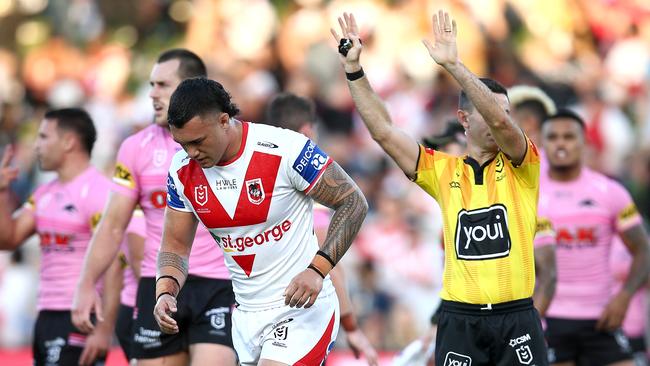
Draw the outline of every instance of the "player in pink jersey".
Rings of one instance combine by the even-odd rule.
[[[144,251],[144,243],[146,236],[146,227],[143,212],[137,208],[134,212],[127,228],[125,238],[121,244],[120,251],[120,262],[122,266],[123,287],[120,296],[120,305],[115,328],[115,332],[127,360],[132,360],[132,354],[131,350],[133,341],[133,312],[136,302],[137,285],[141,275],[141,264]]]
[[[585,144],[584,135],[584,123],[580,117],[568,110],[561,110],[544,122],[542,129],[543,142],[549,165],[548,173],[541,177],[539,204],[540,216],[549,218],[556,232],[556,249],[558,280],[555,296],[547,312],[547,336],[549,348],[549,362],[558,365],[574,365],[579,359],[590,365],[633,365],[628,340],[620,329],[632,296],[646,281],[648,276],[648,240],[639,215],[627,191],[618,183],[584,166],[582,156]],[[610,270],[611,242],[616,233],[620,236],[633,258],[629,268],[629,275],[620,291],[612,296],[614,279]]]
[[[333,345],[338,329],[338,301],[328,274],[348,249],[360,227],[367,210],[365,198],[350,177],[315,144],[305,136],[290,130],[235,120],[238,110],[221,84],[203,77],[182,81],[172,96],[168,113],[172,134],[185,150],[175,154],[169,171],[168,202],[163,240],[159,257],[155,315],[163,332],[178,333],[178,322],[171,317],[183,302],[175,299],[186,281],[188,257],[192,249],[191,241],[199,221],[208,228],[225,255],[238,305],[233,315],[233,340],[241,365],[321,365]],[[313,227],[313,200],[335,210],[321,251]]]
[[[557,279],[557,271],[555,257],[555,233],[552,225],[548,218],[538,216],[537,229],[534,254],[535,258],[536,279],[535,292],[533,298],[535,306],[541,316],[544,317],[554,295]],[[508,90],[512,111],[512,115],[514,119],[536,146],[541,146],[541,126],[545,119],[556,113],[557,109],[550,97],[537,87],[519,85],[513,87]],[[548,163],[542,149],[540,149],[540,171],[543,176],[548,169]]]
[[[314,104],[310,100],[287,93],[276,96],[269,104],[266,115],[266,124],[295,131],[303,134],[313,141],[317,141],[317,132],[315,127],[317,119]],[[364,334],[358,327],[357,321],[347,291],[343,268],[339,266],[334,268],[329,272],[339,300],[340,312],[340,324],[346,332],[346,339],[356,358],[364,354],[370,366],[377,365],[377,353]],[[319,243],[323,243],[330,223],[331,211],[327,207],[315,204],[313,212],[314,228]]]
[[[58,174],[55,180],[39,187],[17,215],[13,217],[7,204],[0,205],[0,249],[12,250],[18,247],[31,235],[39,234],[42,254],[38,303],[39,314],[35,325],[33,345],[34,365],[88,365],[104,358],[110,345],[119,299],[119,291],[107,291],[103,294],[106,311],[91,334],[87,334],[72,326],[70,310],[73,300],[74,286],[80,275],[84,256],[94,228],[105,204],[111,181],[89,164],[90,156],[96,137],[96,132],[90,116],[84,110],[71,108],[51,111],[46,113],[39,129],[36,150],[40,168],[45,171],[53,171]],[[9,166],[13,151],[8,147],[0,165],[0,201],[9,202],[8,185],[17,175],[17,169]],[[107,287],[113,288],[108,276],[105,282]],[[117,261],[111,270],[119,269]],[[89,290],[95,293],[95,287]]]
[[[646,366],[649,364],[647,354],[647,348],[645,342],[645,329],[647,322],[648,306],[647,302],[648,290],[647,284],[637,291],[631,300],[622,327],[623,331],[628,338],[631,346],[635,363],[635,366]],[[628,276],[628,272],[632,257],[624,244],[619,237],[615,237],[612,246],[612,252],[610,260],[610,267],[615,280],[614,293],[619,292]]]
[[[162,236],[166,198],[167,173],[171,159],[181,147],[172,139],[167,122],[167,109],[172,92],[183,79],[206,75],[206,69],[201,59],[192,52],[182,49],[175,49],[161,53],[150,75],[151,97],[155,112],[155,123],[126,139],[119,150],[112,191],[104,216],[92,241],[84,266],[84,271],[76,292],[76,301],[72,319],[80,329],[91,329],[93,325],[89,321],[90,310],[97,304],[91,289],[112,258],[119,253],[119,245],[133,211],[138,203],[145,215],[147,234],[134,315],[134,335],[132,347],[132,355],[140,365],[184,365],[190,360],[193,365],[213,364],[236,365],[236,356],[232,347],[231,328],[231,309],[234,303],[232,287],[222,254],[207,230],[201,227],[193,241],[193,250],[190,258],[187,288],[180,296],[183,305],[175,316],[182,328],[179,334],[162,334],[154,319],[156,260]]]

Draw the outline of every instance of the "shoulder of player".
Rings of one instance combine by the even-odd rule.
[[[253,123],[249,122],[249,145],[252,149],[269,153],[274,154],[285,151],[294,144],[299,143],[303,144],[307,139],[307,137],[297,132],[291,130],[268,125],[259,123]]]
[[[130,135],[123,140],[120,147],[120,150],[126,148],[138,149],[142,149],[152,139],[161,134],[163,128],[155,124],[152,124]]]
[[[176,152],[172,157],[170,165],[170,170],[174,170],[174,171],[190,162],[190,158],[185,150],[181,149]]]

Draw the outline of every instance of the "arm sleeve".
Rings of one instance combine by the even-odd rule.
[[[555,237],[555,232],[551,221],[547,217],[543,217],[538,215],[537,217],[536,232],[535,231],[534,246],[535,248],[542,247],[548,245],[554,245],[556,240]]]
[[[615,217],[614,225],[619,234],[634,226],[642,223],[642,219],[629,193],[620,183],[610,180],[610,186],[607,192],[610,202],[611,212]]]
[[[113,180],[112,191],[116,192],[134,199],[138,199],[139,185],[137,181],[138,172],[137,170],[136,157],[139,156],[133,140],[131,138],[127,138],[121,145],[117,155],[114,174],[112,180]]]
[[[439,173],[442,169],[440,168],[449,161],[450,156],[442,152],[419,145],[419,153],[416,168],[416,175],[414,182],[426,192],[437,200],[438,200],[440,193],[440,180]]]
[[[317,145],[311,140],[300,134],[295,133],[296,137],[292,137],[297,142],[290,145],[285,154],[287,166],[285,167],[290,181],[295,188],[308,194],[314,186],[319,180],[326,168],[332,163],[332,159]]]
[[[535,144],[526,136],[527,146],[527,150],[523,160],[520,164],[516,166],[513,163],[513,172],[518,179],[523,182],[526,187],[534,187],[539,185],[540,167],[540,157],[539,152]]]
[[[182,186],[175,173],[174,168],[173,162],[167,177],[167,206],[175,210],[183,212],[192,212],[190,203],[185,196],[183,191]]]

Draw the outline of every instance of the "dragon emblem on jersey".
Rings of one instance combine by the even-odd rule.
[[[263,202],[265,197],[265,193],[262,184],[262,180],[259,178],[246,181],[246,189],[248,198],[251,203],[258,205]]]
[[[195,187],[194,193],[195,197],[194,198],[196,203],[200,205],[200,206],[204,206],[207,203],[208,199],[208,187],[205,185],[199,185]]]

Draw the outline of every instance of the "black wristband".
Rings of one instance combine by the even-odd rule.
[[[331,264],[332,268],[335,267],[336,264],[331,258],[328,254],[320,250],[318,252],[317,250],[317,255],[319,255],[326,259]]]
[[[314,271],[324,279],[325,279],[325,275],[316,267],[313,265],[311,264],[306,268],[311,269]]]
[[[160,279],[167,278],[172,279],[177,285],[180,290],[181,287],[179,282],[174,276],[168,275],[162,275],[156,279],[156,284]]]
[[[349,73],[346,72],[346,76],[347,80],[352,81],[362,78],[365,74],[363,68],[360,68],[359,70],[355,72]]]
[[[175,298],[175,296],[171,293],[166,291],[161,293],[156,297],[156,303],[157,303],[161,296],[165,295],[169,295]]]

